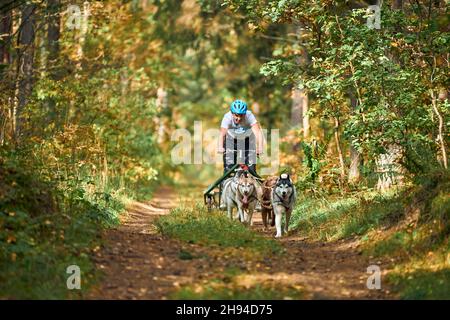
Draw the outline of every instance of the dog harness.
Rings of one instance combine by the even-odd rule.
[[[288,201],[286,204],[285,202],[275,191],[276,188],[273,188],[273,191],[272,191],[274,195],[275,196],[279,199],[275,201],[273,201],[273,204],[280,204],[287,209],[289,209],[290,205],[291,205],[293,196],[294,196],[294,192],[291,193],[288,199]]]

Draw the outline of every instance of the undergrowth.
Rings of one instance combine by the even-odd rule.
[[[231,221],[224,213],[216,211],[210,212],[203,206],[198,205],[193,208],[186,207],[173,209],[169,215],[163,216],[157,221],[157,227],[162,234],[190,243],[194,243],[211,246],[226,247],[232,247],[246,249],[258,254],[268,254],[281,252],[281,246],[274,240],[265,238],[236,221]]]
[[[36,169],[25,166],[21,158],[10,154],[5,158],[0,156],[0,297],[8,299],[52,299],[81,298],[95,280],[96,273],[90,258],[93,252],[99,249],[100,242],[99,235],[102,228],[118,224],[118,216],[124,206],[123,199],[117,194],[104,190],[100,192],[88,176],[84,180],[46,179],[46,175],[36,174]],[[66,271],[69,265],[78,265],[81,271],[81,290],[68,290],[66,282],[69,275]]]
[[[319,199],[306,196],[300,197],[293,214],[291,226],[300,234],[312,240],[331,241],[358,237],[363,245],[363,253],[368,256],[384,258],[395,261],[395,267],[388,273],[387,280],[402,299],[450,299],[450,245],[449,241],[450,227],[450,174],[445,171],[439,171],[425,176],[419,177],[415,184],[404,188],[382,193],[369,190],[356,192],[350,195],[324,197]]]

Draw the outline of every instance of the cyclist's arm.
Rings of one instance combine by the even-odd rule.
[[[256,140],[256,150],[257,154],[262,154],[263,150],[263,140],[262,131],[260,126],[258,122],[257,122],[251,126],[251,128],[255,136]]]
[[[229,129],[221,127],[220,129],[220,133],[218,138],[217,151],[219,153],[223,153],[224,151],[224,146],[223,148],[224,142],[224,140],[228,130]]]

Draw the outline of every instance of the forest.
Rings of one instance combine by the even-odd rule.
[[[443,299],[450,300],[450,176],[448,160],[450,116],[450,3],[446,0],[394,0],[388,1],[318,0],[0,0],[0,299]],[[202,191],[223,174],[221,155],[215,163],[202,163],[208,155],[216,156],[215,139],[208,130],[219,129],[222,118],[235,99],[245,100],[265,133],[265,149],[260,161],[277,169],[271,174],[290,173],[298,194],[286,238],[275,239],[273,230],[264,230],[259,220],[251,228],[229,219],[219,210],[205,210]],[[173,160],[180,134],[192,134],[193,162],[184,164]],[[368,266],[381,267],[381,289],[371,291],[366,284]],[[68,267],[74,265],[81,270],[81,288],[69,289]],[[200,145],[204,151],[197,162],[194,149]],[[199,141],[195,130],[201,127],[204,132]]]

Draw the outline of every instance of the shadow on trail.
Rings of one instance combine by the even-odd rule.
[[[310,242],[293,234],[279,240],[286,251],[280,255],[268,255],[258,259],[247,259],[245,255],[234,255],[221,248],[208,247],[167,238],[159,234],[154,221],[181,204],[192,202],[192,192],[183,196],[177,195],[172,189],[165,187],[157,191],[149,203],[134,202],[129,205],[128,210],[122,217],[120,226],[106,231],[103,236],[105,245],[96,253],[94,259],[97,267],[103,274],[101,281],[85,298],[92,299],[159,299],[184,298],[178,293],[188,286],[195,293],[200,293],[219,280],[233,290],[244,291],[231,297],[246,298],[245,291],[257,285],[267,285],[276,290],[284,286],[299,288],[302,299],[379,299],[392,298],[387,290],[370,290],[366,287],[368,259],[362,255],[357,243],[347,241],[331,242]],[[263,231],[260,213],[256,213],[253,229],[266,237],[272,238],[275,230]],[[215,297],[205,292],[207,298]],[[269,299],[280,295],[268,295]],[[221,289],[213,286],[212,291]],[[230,276],[230,270],[236,274]]]

